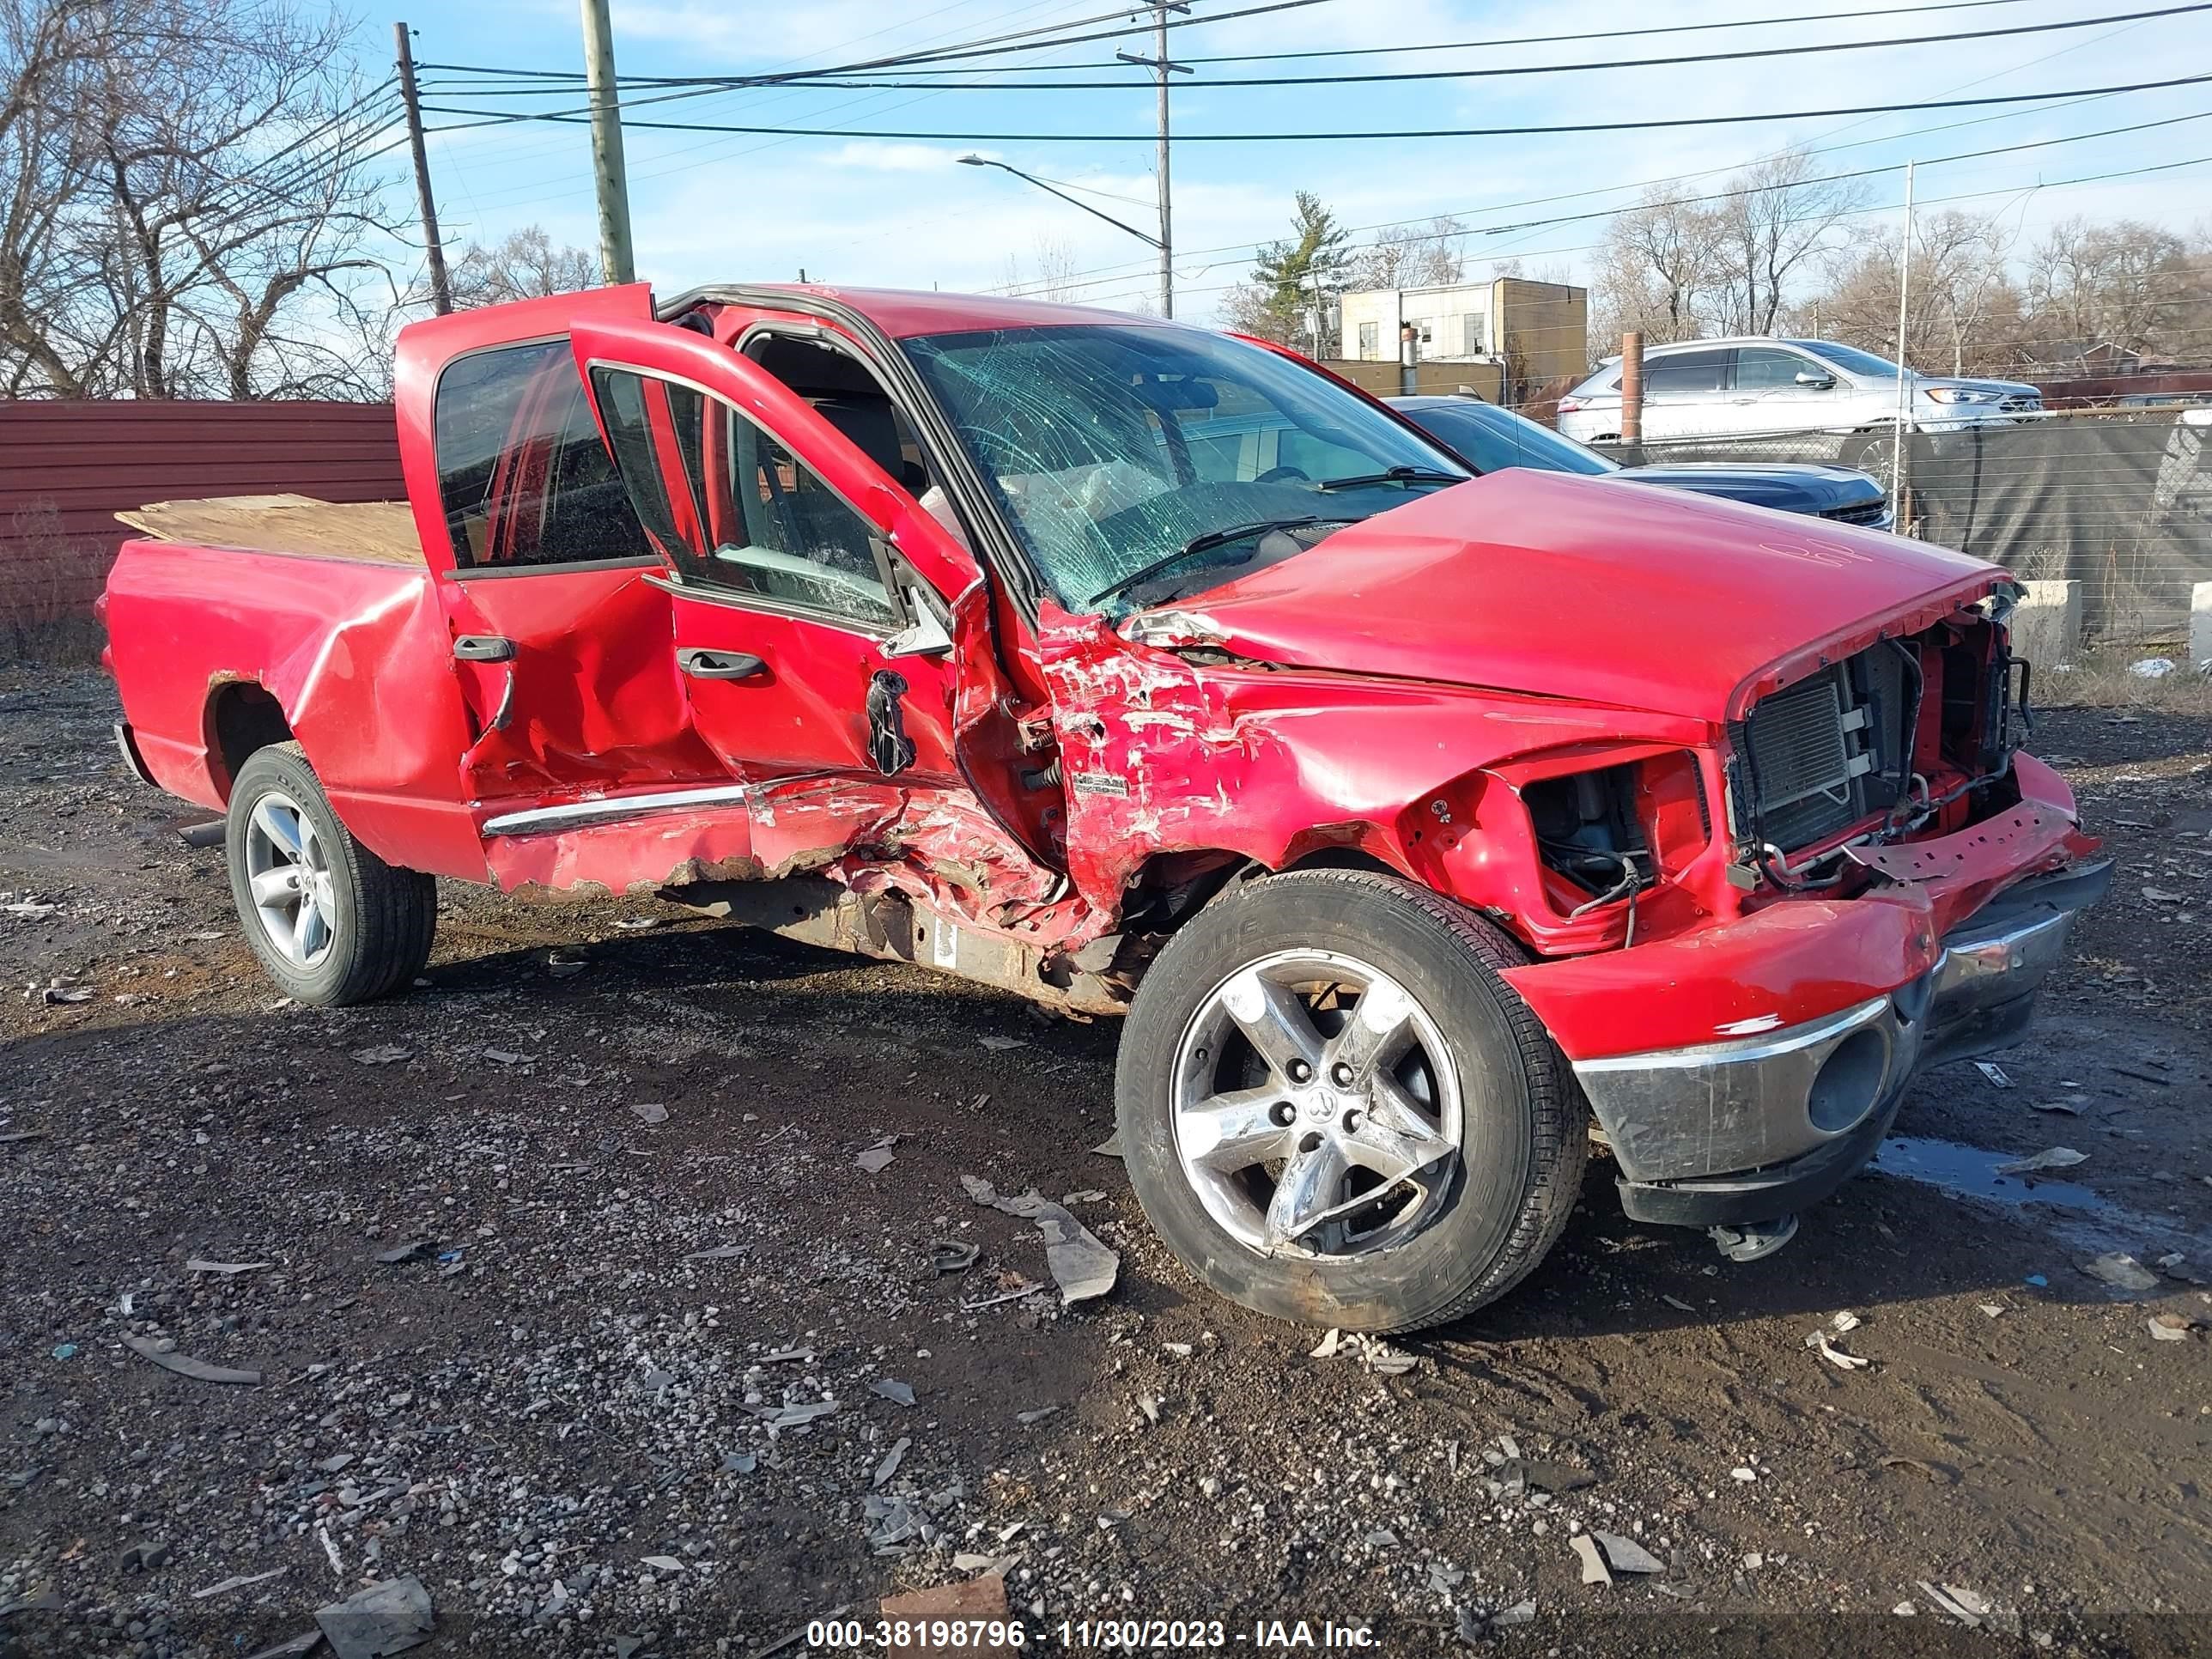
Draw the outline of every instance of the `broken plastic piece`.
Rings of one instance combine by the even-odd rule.
[[[216,1366],[173,1352],[163,1352],[155,1340],[127,1335],[123,1339],[126,1346],[161,1367],[195,1380],[229,1384],[259,1385],[264,1378],[261,1371]]]
[[[1768,1222],[1746,1224],[1739,1227],[1713,1226],[1708,1232],[1723,1256],[1739,1263],[1756,1261],[1776,1253],[1793,1239],[1798,1229],[1797,1217],[1793,1213]]]
[[[379,1659],[412,1649],[427,1641],[434,1630],[431,1597],[419,1580],[411,1575],[372,1586],[343,1601],[316,1610],[315,1620],[339,1659]]]

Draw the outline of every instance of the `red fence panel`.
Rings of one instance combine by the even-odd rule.
[[[95,597],[117,547],[131,532],[112,515],[155,501],[248,494],[295,493],[339,502],[404,498],[392,410],[388,404],[307,401],[258,403],[0,400],[0,600],[75,611]]]

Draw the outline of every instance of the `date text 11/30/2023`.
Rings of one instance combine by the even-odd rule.
[[[1254,1620],[1248,1628],[1233,1628],[1221,1620],[1151,1620],[1127,1618],[1060,1621],[1047,1629],[1044,1640],[1069,1650],[1175,1650],[1243,1647],[1263,1651],[1369,1650],[1376,1645],[1376,1633],[1367,1626],[1298,1620]],[[1019,1620],[814,1620],[806,1630],[807,1646],[829,1650],[919,1650],[967,1647],[1020,1649],[1034,1638]]]

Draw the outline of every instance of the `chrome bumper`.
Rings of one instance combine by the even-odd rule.
[[[1638,1212],[1632,1188],[1691,1182],[1680,1197],[1692,1197],[1698,1182],[1719,1178],[1739,1215],[1741,1194],[1792,1182],[1794,1165],[1816,1167],[1823,1176],[1846,1157],[1850,1164],[1822,1191],[1841,1182],[1874,1148],[1912,1074],[1935,1062],[1987,1053],[2017,1042],[2032,1018],[2037,993],[2061,959],[2074,917],[2103,892],[2112,873],[2109,862],[2021,884],[1948,934],[1937,964],[1917,980],[1813,1022],[1710,1044],[1576,1062],[1573,1068],[1619,1162],[1631,1213]],[[1807,1199],[1749,1213],[1772,1216]]]

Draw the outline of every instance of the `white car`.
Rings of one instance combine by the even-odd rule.
[[[1820,431],[1848,434],[1838,458],[1849,466],[1864,465],[1893,430],[1899,417],[1899,375],[1906,375],[1905,416],[1912,431],[1946,432],[1984,424],[2008,424],[2041,414],[2040,391],[2031,384],[1926,376],[1854,347],[1822,340],[1746,337],[1686,341],[1648,348],[1644,355],[1643,438],[1654,441]],[[1620,363],[1615,357],[1559,400],[1556,426],[1561,433],[1584,442],[1612,441],[1620,436]]]

